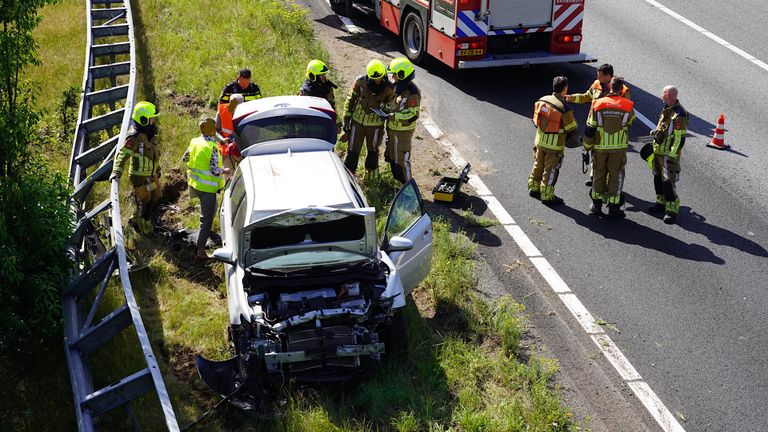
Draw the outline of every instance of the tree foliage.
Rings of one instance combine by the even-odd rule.
[[[60,292],[66,281],[70,264],[65,254],[66,241],[73,228],[67,202],[69,190],[65,175],[51,173],[45,166],[45,156],[36,152],[38,137],[37,127],[40,116],[32,107],[32,93],[28,84],[21,79],[23,68],[40,64],[32,32],[39,22],[38,9],[56,0],[0,0],[0,355],[12,352],[23,354],[29,343],[60,334]]]

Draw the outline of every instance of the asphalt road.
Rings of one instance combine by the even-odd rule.
[[[534,131],[529,118],[535,99],[550,92],[552,77],[563,74],[570,78],[572,91],[584,91],[595,77],[594,65],[555,65],[456,72],[429,61],[416,73],[427,111],[509,212],[593,315],[614,324],[620,332],[610,335],[669,409],[686,419],[682,424],[689,431],[759,431],[768,425],[768,338],[766,334],[768,303],[768,218],[765,137],[768,132],[764,105],[768,91],[768,73],[642,0],[592,0],[586,4],[583,50],[614,66],[617,74],[628,79],[637,109],[655,122],[662,105],[660,94],[664,84],[677,84],[681,100],[691,116],[678,191],[682,207],[678,225],[669,226],[644,211],[655,199],[650,172],[634,150],[630,150],[625,191],[628,195],[627,219],[619,221],[599,220],[587,215],[589,200],[581,171],[579,150],[568,150],[556,191],[567,203],[558,209],[549,209],[526,195],[526,180],[530,170]],[[734,2],[658,0],[665,5],[763,61],[768,62],[768,48],[763,26],[768,20],[768,8],[758,0]],[[734,151],[724,152],[706,148],[720,112],[726,113],[726,141]],[[633,147],[639,150],[649,129],[639,121],[633,126]],[[383,35],[380,50],[385,53],[398,43],[396,37]],[[577,119],[583,124],[587,112],[584,106],[577,107]],[[501,247],[515,247],[506,239]]]

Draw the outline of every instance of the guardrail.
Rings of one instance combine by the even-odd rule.
[[[119,181],[111,181],[109,198],[94,205],[91,193],[97,182],[108,181],[115,153],[124,145],[135,100],[136,84],[135,45],[130,0],[86,0],[87,20],[87,37],[83,89],[69,172],[70,181],[73,186],[72,207],[77,225],[67,250],[77,269],[62,295],[65,354],[70,374],[79,431],[98,431],[98,416],[123,406],[135,430],[141,429],[130,403],[134,398],[153,391],[158,395],[167,430],[179,431],[174,411],[140,314],[130,282],[123,235],[119,198]],[[87,356],[133,324],[147,367],[102,388],[94,389],[92,366]],[[119,275],[119,280],[126,302],[96,322],[95,318],[106,289],[116,271]],[[99,216],[109,230],[109,237],[100,232]]]

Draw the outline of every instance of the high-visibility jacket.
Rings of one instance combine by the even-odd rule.
[[[595,80],[589,88],[583,93],[571,94],[573,103],[579,104],[590,103],[608,94],[608,86],[603,86],[599,80]],[[620,96],[625,98],[631,100],[631,93],[629,88],[625,85],[624,85],[619,95]],[[593,111],[590,109],[587,120],[588,124],[593,116]]]
[[[661,113],[654,136],[654,154],[678,157],[685,143],[685,138],[687,133],[688,113],[678,101],[672,106],[665,106]]]
[[[350,119],[363,126],[383,126],[384,119],[371,111],[371,108],[382,109],[391,103],[394,98],[394,86],[384,78],[381,88],[378,92],[374,93],[368,84],[368,79],[366,75],[361,75],[355,81],[345,102],[344,109],[344,120]]]
[[[203,192],[215,193],[224,186],[224,179],[222,175],[216,175],[211,172],[211,161],[214,151],[219,152],[218,148],[215,142],[200,136],[190,140],[189,151],[189,159],[187,163],[187,174],[189,186],[194,189]],[[223,169],[222,156],[218,153],[218,164],[219,171]]]
[[[262,95],[258,86],[252,82],[244,89],[240,86],[236,79],[235,81],[231,82],[224,87],[220,96],[219,103],[229,103],[231,95],[236,93],[243,95],[244,101],[249,101],[262,98]]]
[[[387,122],[387,127],[394,131],[406,131],[415,130],[417,125],[417,121],[420,111],[420,101],[421,97],[419,88],[411,81],[398,93],[388,109],[394,114]]]
[[[633,110],[634,103],[630,100],[620,96],[611,94],[605,97],[600,98],[594,101],[592,105],[592,110],[594,114],[588,122],[589,127],[596,129],[597,134],[597,139],[594,145],[589,144],[585,144],[585,148],[605,151],[616,150],[626,150],[628,147],[629,127],[636,117]]]
[[[312,96],[326,99],[333,108],[336,109],[334,91],[337,87],[337,85],[328,79],[321,81],[318,79],[314,81],[310,81],[309,79],[306,79],[298,91],[298,95],[303,96]]]
[[[568,106],[560,95],[553,93],[552,95],[546,96],[539,99],[539,100],[547,103],[562,112],[562,116],[560,120],[560,126],[557,132],[546,132],[544,125],[538,126],[535,139],[535,146],[555,151],[563,151],[568,136],[578,133],[577,126],[572,109]]]
[[[147,177],[156,175],[159,168],[159,154],[157,146],[154,140],[149,140],[146,134],[139,133],[134,124],[128,131],[124,147],[116,154],[113,166],[113,173],[121,173],[126,160],[130,159],[130,175],[137,176]]]
[[[220,134],[225,138],[226,138],[234,133],[233,118],[232,114],[229,110],[229,103],[221,103],[221,101],[218,105],[218,113],[220,125]]]

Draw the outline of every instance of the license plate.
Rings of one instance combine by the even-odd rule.
[[[484,53],[484,49],[466,49],[462,50],[458,50],[458,56],[472,56],[483,55]]]

